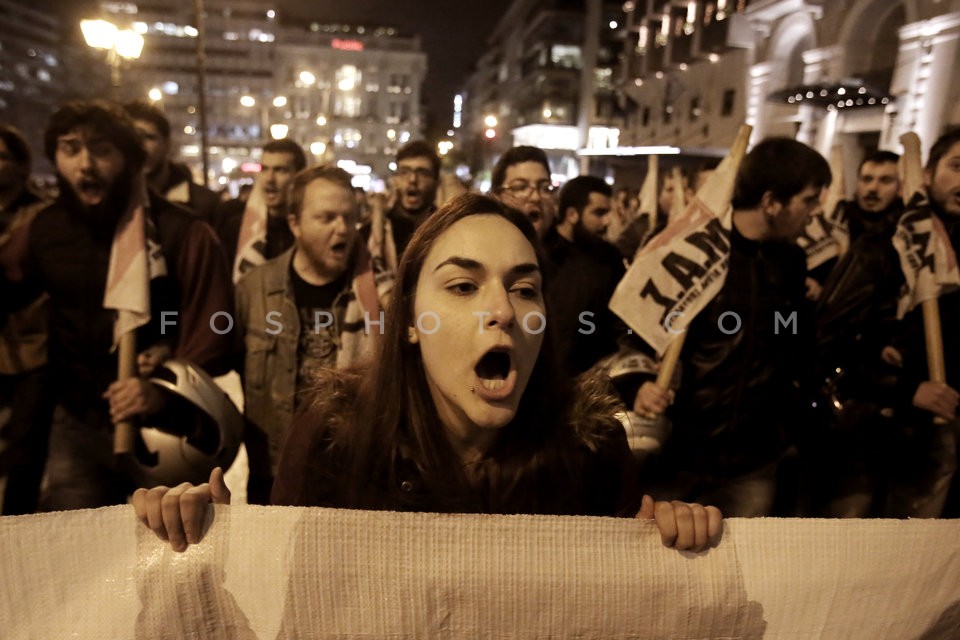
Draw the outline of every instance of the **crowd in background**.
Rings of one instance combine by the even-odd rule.
[[[53,115],[44,133],[0,126],[0,472],[5,479],[4,515],[125,503],[143,479],[114,457],[111,442],[115,423],[168,424],[203,450],[203,429],[184,417],[209,406],[154,384],[170,359],[191,363],[213,376],[237,370],[245,397],[241,436],[249,457],[248,501],[438,510],[568,512],[556,505],[568,499],[582,512],[611,514],[629,503],[591,457],[570,452],[605,448],[609,438],[629,443],[633,483],[657,500],[717,505],[725,516],[958,517],[957,455],[960,343],[953,332],[960,309],[960,292],[940,296],[946,381],[931,381],[919,310],[897,313],[906,278],[892,240],[909,207],[896,153],[870,150],[859,165],[856,190],[825,212],[825,193],[836,181],[826,159],[802,143],[781,137],[759,141],[745,157],[735,177],[729,228],[697,245],[726,264],[726,281],[688,325],[676,372],[667,385],[656,383],[662,355],[609,308],[610,299],[635,261],[681,226],[684,209],[716,165],[691,175],[661,171],[646,192],[585,174],[555,186],[546,154],[535,147],[513,147],[493,167],[489,199],[480,199],[455,177],[444,174],[432,145],[417,140],[399,148],[389,193],[366,193],[336,166],[308,166],[302,147],[290,139],[270,141],[260,150],[261,171],[247,193],[232,201],[193,182],[190,172],[171,157],[169,122],[155,106],[93,102],[66,104]],[[451,425],[443,407],[471,415],[478,397],[494,407],[522,364],[522,348],[485,351],[468,364],[479,382],[458,386],[430,373],[446,367],[453,381],[470,349],[450,339],[437,347],[430,318],[390,333],[391,314],[421,309],[432,248],[443,246],[452,230],[483,211],[511,222],[478,226],[464,252],[487,241],[509,253],[515,230],[527,233],[540,283],[506,290],[513,311],[540,294],[549,328],[523,401],[508,422],[527,421],[499,441],[453,457],[473,471],[454,465],[419,422],[417,410]],[[116,244],[137,219],[148,260],[150,306],[136,330],[138,375],[117,380],[116,307],[106,305],[125,257]],[[925,169],[926,205],[955,253],[960,242],[960,132],[947,132],[929,148]],[[588,390],[621,431],[600,439],[536,440],[553,402],[572,412],[552,419],[576,423],[577,402],[547,397],[545,389]],[[24,135],[43,135],[45,153],[57,170],[57,193],[39,194],[29,187],[31,161]],[[832,257],[813,266],[803,240],[813,219],[827,220],[843,239]],[[445,288],[465,298],[482,295],[474,263],[453,256],[462,273]],[[530,447],[555,463],[523,495],[501,483],[518,485],[535,463],[516,454]],[[675,252],[657,268],[694,287],[703,267]],[[501,319],[499,301],[469,320],[474,329],[513,327],[521,318]],[[461,501],[440,486],[489,484],[482,500]],[[392,350],[377,343],[396,344],[395,360],[377,362],[368,378],[381,386],[372,395],[355,373]],[[304,415],[337,428],[319,433],[291,429]],[[373,416],[341,398],[352,393],[393,416]],[[558,385],[538,388],[546,351]],[[424,388],[406,360],[412,348],[428,375]],[[302,479],[334,476],[323,491]],[[544,395],[543,407],[530,408],[534,394]],[[329,453],[342,446],[352,454],[342,459]],[[429,396],[432,409],[410,408]],[[139,466],[151,456],[141,445]]]

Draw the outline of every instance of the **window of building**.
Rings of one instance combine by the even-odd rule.
[[[735,89],[728,89],[723,92],[721,115],[724,116],[729,116],[733,114],[735,99]]]
[[[690,121],[693,122],[697,121],[700,117],[702,113],[701,104],[701,100],[699,96],[694,96],[696,97],[691,98],[690,105]]]
[[[409,108],[408,103],[399,101],[394,101],[389,104],[387,122],[390,124],[397,124],[406,121],[409,117]]]
[[[550,53],[551,63],[555,66],[566,68],[571,68],[578,69],[582,67],[582,55],[580,46],[568,45],[558,45],[551,46]]]
[[[362,140],[362,136],[359,130],[351,128],[337,129],[334,138],[335,145],[351,149],[356,148]]]
[[[360,96],[348,95],[341,95],[336,98],[334,111],[336,116],[353,118],[360,117],[362,109],[362,99]]]
[[[347,92],[352,91],[361,83],[361,72],[353,65],[343,65],[337,70],[336,75],[337,86],[340,91]]]
[[[398,94],[402,93],[409,84],[409,78],[407,74],[397,73],[391,73],[389,76],[389,84],[387,88],[387,92],[390,93]]]
[[[595,89],[614,91],[613,78],[613,70],[610,68],[595,68]]]

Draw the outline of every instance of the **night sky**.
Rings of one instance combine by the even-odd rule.
[[[423,48],[428,55],[428,71],[423,90],[423,99],[429,111],[427,136],[433,138],[441,137],[451,125],[453,95],[461,87],[484,49],[486,40],[511,0],[359,0],[279,0],[279,8],[287,15],[324,22],[341,22],[361,24],[379,24],[395,26],[405,33],[420,34]]]

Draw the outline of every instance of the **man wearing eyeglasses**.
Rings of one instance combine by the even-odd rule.
[[[492,172],[492,180],[491,193],[507,205],[523,212],[530,220],[542,239],[552,224],[556,215],[555,188],[552,183],[549,165],[545,152],[540,148],[529,146],[517,146],[506,151],[497,162]]]
[[[414,231],[435,209],[435,202],[439,180],[440,160],[433,147],[424,141],[418,140],[405,144],[398,150],[393,181],[395,205],[384,215],[374,214],[372,219],[361,227],[361,234],[367,244],[374,262],[375,269],[379,272],[388,271],[395,272],[400,258]]]

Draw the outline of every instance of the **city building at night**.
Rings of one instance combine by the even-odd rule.
[[[67,57],[75,59],[83,55],[68,44],[62,43],[60,21],[46,13],[9,0],[0,0],[0,121],[15,125],[23,131],[31,145],[35,168],[45,174],[53,170],[46,166],[42,146],[42,134],[48,117],[71,93],[71,88],[83,80],[88,87],[101,82],[106,89],[107,71],[101,68],[98,73],[85,65],[80,65],[75,74],[68,74],[64,64]]]
[[[618,84],[629,99],[628,116],[620,137],[621,146],[668,145],[693,152],[727,147],[743,121],[753,126],[752,143],[771,134],[795,137],[827,155],[834,146],[842,147],[849,177],[866,151],[879,148],[900,151],[899,135],[914,130],[927,147],[947,126],[960,124],[960,5],[936,1],[853,0],[842,2],[799,0],[707,0],[666,3],[639,0],[623,3],[628,33]]]
[[[616,97],[614,78],[620,48],[623,13],[621,3],[600,2],[593,21],[588,18],[584,0],[516,0],[503,15],[488,41],[488,48],[479,60],[463,91],[463,118],[458,137],[471,168],[479,175],[490,168],[500,154],[510,146],[527,144],[541,147],[548,153],[552,170],[560,181],[578,173],[580,164],[577,152],[582,146],[580,127],[586,126],[591,147],[615,147],[623,116]],[[589,100],[581,101],[585,66],[593,72],[586,74]]]
[[[850,177],[866,151],[879,148],[900,151],[899,135],[913,130],[929,145],[946,127],[960,122],[960,5],[940,0],[627,0],[614,6],[600,0],[561,1],[516,0],[501,19],[463,92],[458,140],[474,171],[486,169],[505,148],[519,143],[547,148],[557,179],[578,173],[577,155],[594,157],[591,171],[637,187],[650,153],[670,154],[673,162],[693,168],[706,158],[723,156],[742,122],[753,126],[752,142],[771,135],[786,135],[812,145],[827,156],[835,145],[842,148]],[[578,127],[583,104],[589,107],[587,135]],[[594,69],[588,85],[580,72],[586,63]],[[592,31],[599,35],[594,59],[588,37]],[[592,101],[580,101],[584,86],[592,87]],[[591,4],[600,20],[589,20]]]
[[[285,22],[271,1],[259,0],[205,0],[204,41],[207,148],[210,186],[223,187],[247,179],[257,168],[258,148],[271,138],[289,137],[300,143],[315,161],[336,159],[364,185],[384,178],[399,143],[422,134],[419,91],[426,71],[426,56],[421,50],[419,40],[385,26]],[[131,64],[136,71],[125,76],[124,97],[149,98],[161,105],[171,122],[174,150],[199,173],[202,153],[198,63],[199,26],[192,2],[172,6],[163,0],[143,0],[136,2],[110,2],[100,5],[113,22],[130,24],[145,38],[143,56]]]
[[[398,146],[422,136],[421,88],[427,68],[426,54],[421,51],[419,38],[402,35],[392,27],[311,23],[304,26],[283,29],[273,81],[278,91],[285,91],[281,122],[289,126],[289,136],[301,143],[318,159],[335,156],[338,164],[355,175],[355,184],[367,186],[368,180],[387,177]]]

